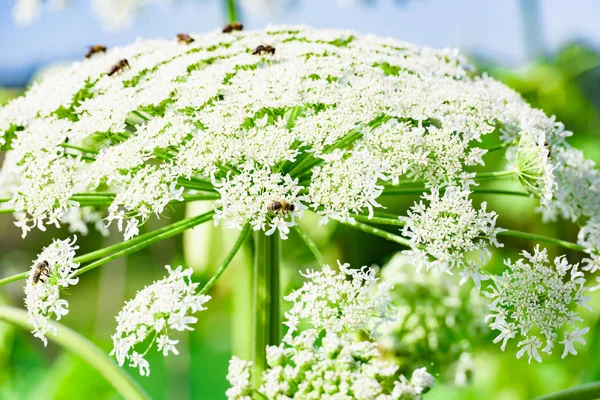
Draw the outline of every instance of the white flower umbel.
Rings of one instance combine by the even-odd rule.
[[[600,219],[595,217],[587,221],[586,225],[581,228],[578,235],[578,244],[579,244],[585,247],[585,252],[588,253],[589,257],[584,258],[582,262],[583,264],[582,269],[592,274],[600,270]]]
[[[174,270],[167,265],[168,276],[139,291],[134,299],[127,302],[116,318],[118,324],[115,333],[112,337],[114,347],[110,354],[115,356],[121,367],[128,359],[132,367],[138,367],[141,375],[146,377],[150,372],[150,367],[144,356],[156,341],[158,351],[162,352],[165,357],[170,353],[179,354],[175,346],[179,340],[173,340],[168,336],[174,331],[194,330],[190,325],[197,323],[197,318],[190,315],[196,312],[207,309],[203,306],[211,297],[197,293],[198,284],[191,281],[192,269],[182,270],[181,266]],[[146,343],[146,350],[142,353],[136,352],[135,347]]]
[[[434,379],[423,367],[414,371],[410,380],[401,374],[399,379],[397,373],[398,367],[392,363],[383,360],[377,349],[377,344],[369,341],[355,342],[329,332],[320,338],[317,330],[310,329],[304,331],[290,342],[267,348],[267,360],[269,367],[263,375],[263,385],[257,390],[269,400],[285,398],[298,399],[337,399],[350,398],[362,400],[387,399],[420,399],[421,395],[433,387]]]
[[[542,351],[549,354],[562,335],[564,348],[563,359],[568,353],[577,354],[573,346],[574,342],[586,343],[581,336],[587,332],[589,328],[577,329],[575,323],[583,321],[579,314],[579,308],[584,307],[590,308],[587,303],[589,298],[583,294],[586,290],[584,274],[578,270],[578,264],[570,265],[563,255],[554,259],[554,266],[549,263],[546,249],[540,250],[537,245],[533,254],[523,251],[523,257],[514,263],[506,259],[505,264],[510,268],[501,275],[494,277],[493,284],[489,286],[489,292],[484,293],[493,301],[489,306],[491,312],[486,318],[491,328],[500,332],[494,341],[496,343],[502,341],[502,350],[504,350],[508,340],[519,337],[517,359],[527,353],[529,360],[534,359],[541,362],[540,348],[545,344]]]
[[[52,244],[43,249],[34,262],[28,275],[25,290],[25,303],[29,316],[29,321],[34,329],[32,333],[47,345],[47,339],[45,335],[50,332],[56,335],[58,330],[50,324],[50,320],[60,320],[62,316],[68,314],[68,302],[61,298],[61,291],[65,290],[70,286],[77,284],[79,279],[74,276],[80,264],[73,261],[78,246],[75,245],[76,237],[71,240],[54,240]]]
[[[252,363],[241,359],[235,356],[233,356],[229,364],[227,379],[232,386],[226,391],[226,395],[229,400],[251,400],[252,398],[253,389],[251,379],[251,369]]]
[[[301,275],[309,280],[299,289],[284,297],[285,300],[293,302],[293,307],[285,313],[286,320],[284,324],[289,328],[284,340],[291,340],[292,335],[298,330],[298,326],[304,321],[309,323],[316,329],[322,329],[338,334],[345,334],[364,330],[375,336],[379,326],[390,320],[393,313],[391,305],[390,285],[386,283],[378,283],[378,279],[375,275],[375,270],[365,267],[359,270],[350,268],[350,264],[342,264],[338,262],[339,272],[326,265],[320,271],[307,271]]]
[[[285,314],[284,324],[288,326],[288,332],[279,346],[267,346],[266,353],[268,368],[263,372],[260,388],[253,388],[249,363],[234,357],[230,363],[228,378],[232,386],[226,393],[230,400],[249,400],[254,393],[269,400],[286,398],[293,399],[328,399],[349,398],[365,400],[385,399],[394,400],[407,400],[418,399],[433,386],[434,380],[422,367],[414,371],[410,380],[398,373],[398,366],[381,358],[377,342],[357,340],[359,331],[370,330],[374,334],[376,328],[390,319],[390,285],[377,282],[374,269],[351,270],[349,265],[339,263],[339,273],[326,266],[320,271],[309,271],[303,275],[309,280],[300,288],[284,298],[294,303],[292,309]]]
[[[530,107],[514,92],[485,75],[471,78],[471,68],[455,50],[434,50],[399,41],[346,31],[313,29],[303,26],[272,26],[263,30],[222,33],[220,29],[201,35],[192,34],[193,42],[186,44],[173,40],[139,40],[128,46],[108,50],[51,74],[0,110],[0,145],[9,150],[0,173],[2,195],[11,198],[17,222],[25,235],[31,228],[60,223],[61,214],[75,206],[71,199],[79,194],[110,194],[107,221],[116,221],[128,239],[138,233],[138,227],[152,215],[160,216],[169,204],[206,190],[216,197],[221,196],[214,219],[239,230],[247,218],[254,228],[285,236],[307,208],[328,220],[352,221],[355,214],[373,214],[387,185],[416,179],[430,192],[449,186],[462,187],[461,193],[449,192],[445,201],[464,208],[468,202],[466,190],[477,183],[473,167],[483,165],[487,150],[478,145],[487,134],[518,148],[518,159],[522,172],[535,177],[522,182],[546,204],[553,199],[545,214],[581,215],[586,207],[597,208],[588,185],[598,181],[587,163],[563,141],[567,134],[553,119]],[[445,249],[434,238],[437,227],[428,226],[418,233],[439,257],[439,269],[446,270],[461,260],[461,253],[490,240],[468,238]],[[122,22],[144,2],[129,0],[104,10],[122,16],[116,19]],[[294,205],[292,212],[268,213],[269,202],[283,200]],[[252,54],[260,43],[275,47],[275,54]],[[480,211],[476,220],[494,219],[490,213]],[[108,74],[123,59],[129,66]],[[559,186],[551,183],[553,173]]]
[[[477,210],[472,206],[472,201],[469,197],[470,192],[456,187],[448,187],[441,197],[438,189],[423,195],[424,202],[417,203],[408,211],[408,216],[399,218],[406,223],[402,230],[402,234],[410,238],[411,250],[404,252],[412,258],[418,270],[425,265],[427,270],[433,270],[437,273],[444,272],[450,273],[454,267],[463,268],[461,272],[464,276],[472,278],[479,288],[481,279],[486,279],[480,273],[478,268],[468,261],[467,256],[476,256],[481,265],[490,257],[490,246],[503,247],[496,239],[496,234],[502,230],[495,227],[497,216],[496,212],[486,212],[486,202],[481,203],[481,209]]]
[[[238,175],[229,175],[219,183],[215,185],[221,195],[221,199],[217,203],[215,218],[215,225],[224,220],[224,227],[241,229],[248,219],[255,230],[264,230],[267,235],[273,234],[277,229],[282,239],[286,239],[290,227],[296,225],[295,218],[301,218],[305,206],[300,202],[306,198],[298,194],[302,188],[298,184],[298,180],[292,180],[289,176],[273,173],[268,169],[250,167]],[[269,205],[274,202],[282,202],[286,202],[294,206],[294,211],[269,212]]]

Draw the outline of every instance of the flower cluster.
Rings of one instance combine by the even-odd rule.
[[[290,227],[295,225],[295,218],[301,218],[305,207],[300,203],[305,197],[298,194],[301,188],[298,184],[297,179],[293,180],[288,176],[273,173],[267,169],[251,169],[241,174],[223,180],[220,184],[216,184],[217,191],[221,194],[221,199],[216,204],[215,225],[224,220],[224,227],[241,229],[246,221],[250,220],[255,230],[263,230],[268,235],[278,230],[282,239],[286,239]],[[294,206],[294,210],[288,213],[274,213],[269,211],[269,205],[274,201],[278,202],[285,201]],[[265,229],[268,224],[269,229]]]
[[[338,262],[339,272],[326,265],[319,271],[307,271],[301,275],[309,280],[299,289],[283,298],[293,303],[292,308],[284,314],[286,319],[284,323],[289,328],[286,337],[289,341],[303,321],[308,323],[316,329],[322,329],[337,334],[351,333],[361,330],[367,330],[372,336],[376,335],[378,327],[390,320],[392,312],[390,291],[391,285],[384,283],[378,283],[375,274],[375,270],[364,267],[359,270],[350,268],[350,264],[342,264]]]
[[[231,359],[228,378],[232,386],[227,392],[229,400],[248,400],[256,392],[268,399],[361,399],[365,400],[386,399],[418,399],[434,385],[433,377],[423,368],[415,369],[410,380],[398,373],[398,366],[383,359],[379,352],[377,343],[369,340],[359,341],[355,334],[359,331],[369,330],[374,333],[373,328],[390,318],[389,285],[377,284],[374,271],[365,267],[360,270],[350,270],[349,265],[339,263],[340,271],[335,273],[328,265],[318,272],[309,272],[304,275],[309,280],[300,288],[285,298],[294,303],[291,311],[287,313],[285,323],[290,328],[280,345],[266,347],[268,369],[263,373],[261,386],[254,390],[251,383],[251,363],[235,358]],[[300,329],[298,325],[301,320],[305,322]]]
[[[328,331],[323,338],[316,329],[308,329],[284,344],[267,348],[267,360],[269,368],[263,375],[263,383],[258,391],[268,399],[290,398],[295,399],[358,399],[362,400],[387,399],[418,399],[433,386],[434,379],[424,368],[416,369],[409,381],[404,375],[396,376],[398,368],[394,363],[383,361],[375,343],[368,341],[351,341]]]
[[[392,292],[393,302],[396,307],[396,318],[383,328],[383,335],[378,341],[384,355],[392,357],[400,366],[401,372],[405,373],[423,365],[432,365],[433,371],[440,377],[461,385],[466,383],[467,377],[473,369],[469,354],[473,346],[482,342],[488,335],[484,318],[487,307],[480,293],[475,288],[459,287],[452,276],[445,274],[435,277],[430,273],[417,273],[407,257],[399,252],[382,268],[381,277],[382,281],[395,286]]]
[[[51,319],[60,320],[62,316],[68,314],[68,302],[61,298],[61,292],[70,286],[77,284],[79,279],[75,277],[79,263],[74,262],[75,251],[79,248],[75,245],[76,237],[71,240],[54,240],[52,244],[43,249],[34,262],[28,276],[25,288],[25,303],[29,316],[29,321],[34,328],[33,332],[34,336],[40,338],[47,346],[47,339],[45,335],[50,332],[56,335],[57,331],[50,321]]]
[[[197,283],[193,283],[190,278],[192,269],[182,270],[181,266],[173,270],[167,265],[168,276],[139,291],[134,299],[127,302],[116,318],[118,324],[115,333],[112,337],[113,343],[113,349],[110,355],[115,355],[120,366],[128,359],[132,367],[138,367],[141,375],[146,377],[150,372],[149,362],[143,357],[156,341],[158,350],[166,357],[169,353],[178,354],[176,345],[179,341],[169,338],[169,330],[174,331],[194,330],[190,325],[197,322],[197,318],[189,314],[204,310],[204,305],[211,297],[197,293]],[[149,338],[151,341],[144,353],[140,353],[134,349],[136,345],[146,343]]]
[[[493,300],[489,307],[490,313],[486,318],[491,328],[500,332],[494,341],[496,343],[502,341],[502,350],[504,350],[508,341],[518,336],[522,339],[517,343],[520,348],[517,354],[518,359],[526,353],[530,359],[542,361],[539,351],[544,341],[546,346],[541,350],[549,355],[559,338],[559,334],[563,334],[563,340],[559,342],[564,345],[563,358],[569,354],[578,354],[574,347],[575,342],[586,344],[582,337],[590,328],[577,329],[575,323],[582,320],[575,308],[585,307],[590,308],[588,304],[589,297],[584,295],[586,290],[584,274],[578,270],[578,264],[572,265],[562,256],[555,258],[553,266],[549,262],[546,249],[540,250],[537,245],[533,254],[523,251],[522,258],[513,263],[509,259],[504,262],[509,268],[500,276],[496,276],[486,295]]]
[[[490,257],[489,245],[502,246],[496,239],[496,234],[502,230],[494,226],[498,215],[494,212],[486,212],[486,202],[481,203],[481,210],[475,210],[469,197],[470,192],[456,187],[447,187],[441,197],[437,190],[423,196],[428,204],[421,202],[413,206],[406,217],[399,218],[406,223],[402,230],[403,234],[410,238],[411,250],[405,252],[411,257],[418,270],[424,266],[428,270],[432,270],[439,274],[441,272],[449,272],[455,267],[463,268],[464,276],[472,278],[478,288],[481,280],[485,278],[467,257],[474,254],[479,257],[482,264]]]
[[[208,191],[219,198],[215,220],[238,230],[247,218],[254,228],[271,234],[278,230],[283,238],[307,208],[322,216],[322,223],[332,219],[350,222],[355,214],[366,212],[372,215],[387,184],[417,179],[431,195],[446,186],[463,188],[459,191],[448,190],[444,200],[460,208],[468,204],[468,190],[477,175],[470,168],[483,164],[487,150],[478,145],[483,136],[504,132],[501,138],[512,146],[520,145],[517,162],[521,167],[524,184],[547,203],[556,189],[550,175],[563,173],[545,160],[549,154],[544,137],[551,143],[552,158],[568,147],[554,120],[531,108],[516,93],[487,76],[471,77],[467,62],[455,50],[433,50],[390,39],[360,35],[352,31],[316,30],[306,27],[273,26],[261,31],[214,32],[191,36],[195,41],[185,44],[172,40],[143,40],[99,54],[55,72],[0,110],[0,145],[9,150],[0,175],[0,185],[25,235],[30,228],[60,223],[61,216],[74,206],[73,196],[81,193],[110,195],[107,220],[116,222],[128,239],[138,233],[138,226],[152,215],[160,215],[170,202],[184,201],[185,195]],[[441,248],[429,231],[413,233],[426,239],[443,270],[458,262],[462,252],[480,246],[492,237],[474,241],[471,236],[455,248]],[[269,213],[269,203],[279,199],[294,204],[294,212]],[[275,47],[275,55],[251,54],[261,42]],[[124,58],[129,66],[109,75],[109,70]],[[493,220],[492,215],[483,211],[476,213],[478,220]],[[135,8],[135,1],[116,9]]]

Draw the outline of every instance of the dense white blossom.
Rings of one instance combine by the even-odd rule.
[[[485,293],[493,302],[489,305],[490,313],[486,318],[491,328],[500,332],[494,342],[502,342],[501,348],[504,350],[508,341],[518,337],[518,358],[526,354],[530,360],[534,359],[541,362],[540,350],[550,355],[561,334],[564,340],[560,341],[564,346],[563,359],[568,353],[577,354],[573,346],[574,342],[586,343],[581,336],[587,332],[589,328],[577,329],[575,323],[583,321],[579,314],[579,308],[584,307],[590,308],[588,304],[589,297],[585,296],[586,291],[584,274],[579,269],[578,264],[570,265],[564,256],[556,257],[552,266],[549,262],[546,249],[540,250],[537,245],[533,254],[523,251],[522,258],[513,263],[508,259],[504,262],[509,268],[500,276],[494,277],[493,283]]]
[[[481,280],[486,278],[479,271],[478,266],[484,263],[491,254],[489,247],[493,245],[497,247],[503,246],[496,239],[496,234],[502,230],[495,227],[497,216],[496,212],[486,212],[486,202],[482,202],[480,210],[475,209],[469,196],[470,192],[456,187],[448,187],[442,195],[436,190],[422,196],[427,203],[421,202],[415,204],[408,212],[408,216],[399,218],[406,223],[401,232],[411,240],[411,250],[404,252],[412,257],[417,269],[425,266],[427,270],[432,270],[437,273],[444,272],[450,272],[454,267],[463,268],[462,274],[472,278],[479,288]],[[479,258],[479,264],[474,266],[466,257],[473,254]]]
[[[402,375],[398,378],[396,374],[398,369],[396,365],[381,358],[376,343],[367,341],[351,341],[329,331],[320,339],[317,330],[307,329],[287,343],[267,348],[269,368],[263,373],[263,382],[258,391],[269,400],[285,398],[296,399],[350,399],[369,400],[418,399],[433,386],[434,379],[423,367],[414,371],[410,380]]]
[[[56,335],[58,330],[49,322],[53,319],[58,320],[69,312],[67,300],[61,298],[61,294],[70,286],[77,284],[79,279],[75,277],[79,263],[74,263],[75,252],[79,247],[75,245],[76,237],[71,240],[54,240],[52,244],[44,248],[34,262],[28,275],[25,290],[25,303],[29,316],[29,322],[34,328],[33,332],[34,336],[40,338],[47,346],[47,339],[45,335],[50,332]]]
[[[146,377],[150,372],[149,363],[143,358],[156,341],[158,351],[165,356],[171,353],[178,355],[178,351],[175,346],[179,341],[172,339],[168,336],[174,331],[194,330],[190,325],[197,323],[197,318],[189,315],[206,309],[204,305],[211,297],[197,293],[198,284],[191,281],[192,269],[182,270],[181,266],[173,270],[167,265],[168,276],[139,291],[134,299],[127,302],[116,318],[117,322],[116,332],[112,335],[113,349],[110,354],[115,356],[121,367],[128,359],[131,366],[139,368],[140,374]],[[135,350],[136,346],[145,344],[145,350],[142,354]]]
[[[251,400],[253,391],[251,379],[251,369],[252,363],[238,358],[235,355],[230,361],[228,370],[227,379],[232,386],[226,391],[226,395],[229,400]]]
[[[307,271],[301,275],[308,279],[300,289],[294,291],[283,299],[294,303],[292,308],[284,314],[286,319],[284,323],[289,328],[286,336],[286,340],[290,339],[303,321],[309,323],[316,329],[324,329],[329,332],[340,334],[355,332],[361,330],[366,330],[372,335],[376,335],[378,327],[391,319],[392,313],[390,290],[392,286],[386,283],[379,283],[374,270],[364,267],[359,270],[350,268],[350,264],[342,264],[338,262],[339,272],[326,265],[319,271]]]
[[[447,189],[460,207],[468,203],[468,189],[477,183],[474,167],[483,165],[486,149],[479,145],[484,135],[498,135],[512,148],[522,177],[535,172],[535,179],[521,179],[527,188],[542,199],[550,215],[558,206],[562,215],[585,205],[555,205],[559,195],[567,203],[573,203],[561,186],[569,192],[578,182],[566,182],[568,171],[559,158],[578,158],[564,141],[568,134],[554,120],[527,105],[516,93],[485,75],[472,78],[471,68],[455,50],[434,50],[391,39],[335,30],[316,30],[302,26],[271,26],[264,30],[191,35],[194,41],[188,45],[172,40],[139,40],[131,45],[112,49],[53,73],[0,111],[0,144],[9,150],[0,175],[0,186],[12,202],[17,222],[25,235],[31,228],[60,223],[62,215],[74,207],[72,197],[80,193],[111,193],[107,222],[115,221],[129,239],[138,233],[139,227],[149,216],[162,214],[169,203],[183,201],[185,194],[208,191],[220,195],[214,219],[238,230],[247,219],[255,229],[284,236],[308,208],[322,216],[322,223],[331,220],[352,221],[355,214],[374,212],[387,185],[417,179],[433,194],[446,186],[463,188],[458,192]],[[476,245],[467,237],[462,249],[431,249],[440,256],[439,267],[444,270],[459,259],[460,252]],[[270,201],[283,200],[295,205],[293,212],[266,212]],[[125,15],[152,0],[123,2],[112,11]],[[274,46],[275,55],[253,55],[253,50],[262,43]],[[127,59],[130,65],[109,76],[108,71],[120,60]],[[534,158],[534,171],[525,161],[523,154]]]
[[[229,400],[249,400],[254,394],[270,400],[283,399],[312,399],[415,400],[432,388],[435,379],[423,368],[416,368],[409,379],[398,373],[398,366],[382,358],[376,342],[358,340],[356,335],[359,331],[372,328],[389,319],[389,285],[377,283],[373,269],[351,270],[347,264],[339,264],[340,272],[335,272],[328,266],[324,266],[322,271],[303,274],[308,280],[301,289],[294,291],[284,299],[294,303],[290,312],[286,313],[284,323],[289,329],[280,345],[266,347],[267,369],[263,372],[260,388],[252,387],[251,364],[235,357],[230,362],[228,379],[232,386],[226,393]]]

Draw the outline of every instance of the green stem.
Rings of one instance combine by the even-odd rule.
[[[227,12],[227,18],[229,23],[233,23],[234,22],[239,21],[238,18],[237,6],[236,5],[235,0],[226,0]]]
[[[582,385],[569,389],[549,394],[544,396],[538,397],[533,400],[592,400],[600,398],[600,382],[595,382],[587,384]]]
[[[214,211],[209,212],[183,220],[148,233],[140,235],[133,239],[123,242],[98,250],[76,257],[72,260],[76,263],[82,263],[98,259],[101,259],[96,262],[79,269],[77,275],[94,268],[123,255],[129,254],[156,242],[180,233],[188,229],[208,221],[212,219]],[[15,281],[26,278],[29,271],[26,271],[0,280],[0,286]],[[115,252],[115,254],[108,256]]]
[[[78,193],[70,197],[70,200],[77,202],[81,207],[86,206],[109,206],[114,200],[115,193]],[[213,190],[209,193],[182,194],[183,200],[179,201],[174,201],[171,203],[183,203],[197,201],[211,201],[220,199],[220,194]],[[0,209],[0,214],[14,213],[14,209]],[[207,190],[206,188],[201,190]]]
[[[368,216],[360,215],[353,215],[354,219],[360,222],[378,224],[382,225],[401,226],[405,226],[406,222],[398,219],[398,217],[394,218],[380,217],[375,216],[370,218]]]
[[[25,272],[21,273],[10,276],[6,278],[0,279],[0,286],[16,281],[23,279],[26,279],[28,274],[29,274],[29,270]]]
[[[150,398],[134,379],[123,370],[117,366],[115,362],[98,347],[75,331],[61,324],[54,322],[50,322],[58,330],[58,335],[49,335],[48,339],[55,342],[64,349],[76,355],[100,372],[122,397],[129,400],[146,399]],[[13,307],[5,306],[0,306],[0,319],[28,330],[33,329],[28,320],[28,314],[24,311]]]
[[[220,277],[225,271],[235,256],[246,240],[249,236],[251,231],[251,225],[247,222],[233,247],[217,271],[204,286],[198,294],[205,294],[215,285],[217,281]]]
[[[516,171],[508,170],[504,171],[484,172],[477,173],[475,177],[475,180],[479,180],[488,179],[498,178],[516,175]]]
[[[122,250],[108,256],[102,258],[77,270],[76,276],[80,275],[88,271],[106,263],[122,256],[130,254],[157,242],[173,236],[193,227],[199,225],[212,219],[214,211],[210,211],[201,215],[183,220],[167,227],[154,231],[142,240],[138,240],[146,235],[142,235],[135,239],[117,244],[86,255],[74,258],[74,262],[81,262],[81,258],[89,258],[93,255],[93,259],[98,258],[98,254],[109,254],[116,248],[121,248]]]
[[[474,177],[475,181],[506,177],[515,175],[517,172],[508,170],[506,171],[480,172]],[[402,180],[396,184],[384,183],[385,188],[404,188],[407,186],[422,185],[426,183],[426,180],[422,179],[418,179],[414,180]]]
[[[302,239],[304,242],[314,255],[320,266],[326,265],[327,264],[324,257],[318,248],[314,241],[308,234],[300,225],[295,225],[294,229]]]
[[[403,245],[409,247],[411,247],[410,241],[405,238],[377,228],[373,227],[369,225],[358,222],[343,222],[343,224],[363,231],[367,233],[382,237],[383,238]]]
[[[499,145],[498,145],[491,148],[486,149],[484,149],[488,151],[487,152],[486,154],[499,150],[507,148],[510,144],[511,143],[504,143]]]
[[[260,386],[263,371],[267,369],[266,354],[266,347],[272,345],[278,345],[280,341],[280,330],[281,326],[280,315],[280,240],[277,234],[267,236],[262,232],[257,232],[255,236],[255,254],[253,288],[253,338],[253,378],[256,389]]]
[[[505,230],[496,234],[500,235],[512,237],[516,237],[524,239],[552,244],[576,251],[584,251],[586,247],[574,243],[541,235],[525,232],[513,230]]]

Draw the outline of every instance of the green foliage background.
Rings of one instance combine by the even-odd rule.
[[[199,321],[194,332],[179,334],[181,355],[164,358],[152,350],[150,354],[151,374],[148,378],[139,377],[136,370],[129,370],[154,399],[222,399],[227,386],[225,378],[231,352],[246,358],[249,354],[249,261],[252,254],[248,247],[236,260],[214,289],[208,310],[198,314]],[[71,312],[63,321],[108,352],[112,349],[110,337],[116,324],[114,318],[125,301],[145,285],[163,276],[163,265],[188,265],[194,267],[196,280],[205,281],[220,263],[237,234],[206,225],[187,236],[165,240],[139,253],[113,262],[84,275],[68,296]],[[584,150],[587,157],[600,163],[600,53],[581,44],[564,47],[553,59],[536,62],[515,71],[482,63],[480,67],[523,94],[533,105],[553,114],[576,134],[570,143]],[[509,345],[505,353],[489,341],[475,351],[476,368],[473,382],[464,389],[438,383],[427,399],[524,399],[600,379],[600,327],[600,291],[594,294],[592,304],[595,311],[583,313],[591,330],[586,336],[589,345],[578,347],[580,355],[561,360],[559,351],[541,364],[531,364],[515,358],[515,344]],[[0,399],[119,399],[112,388],[90,365],[50,344],[47,348],[25,331],[0,322]],[[316,222],[305,219],[303,223],[310,228],[330,264],[337,259],[349,262],[354,266],[384,264],[400,247],[395,244],[334,224],[314,230]],[[55,237],[66,238],[69,231],[33,232],[23,241],[9,216],[3,214],[0,218],[0,278],[25,270],[37,253]],[[522,229],[571,240],[576,238],[576,228],[561,223],[542,225],[532,200],[519,198],[487,197],[489,207],[500,214],[499,226]],[[297,270],[316,267],[313,259],[298,237],[292,236],[283,244],[285,293],[301,284]],[[532,243],[509,239],[505,248],[495,253],[490,269],[501,272],[504,258],[513,257],[522,249],[531,249]],[[0,289],[0,302],[23,307],[23,282],[15,282]],[[80,254],[120,240],[119,233],[107,239],[92,233],[79,239]],[[169,211],[162,219],[149,221],[143,229],[151,230],[183,217],[186,210],[179,206]],[[386,198],[384,204],[394,211],[403,212],[416,198]],[[17,95],[19,90],[0,90],[0,105]],[[566,252],[570,262],[576,262],[579,254]],[[563,254],[563,249],[550,248],[551,255]],[[503,158],[490,161],[502,168]]]

